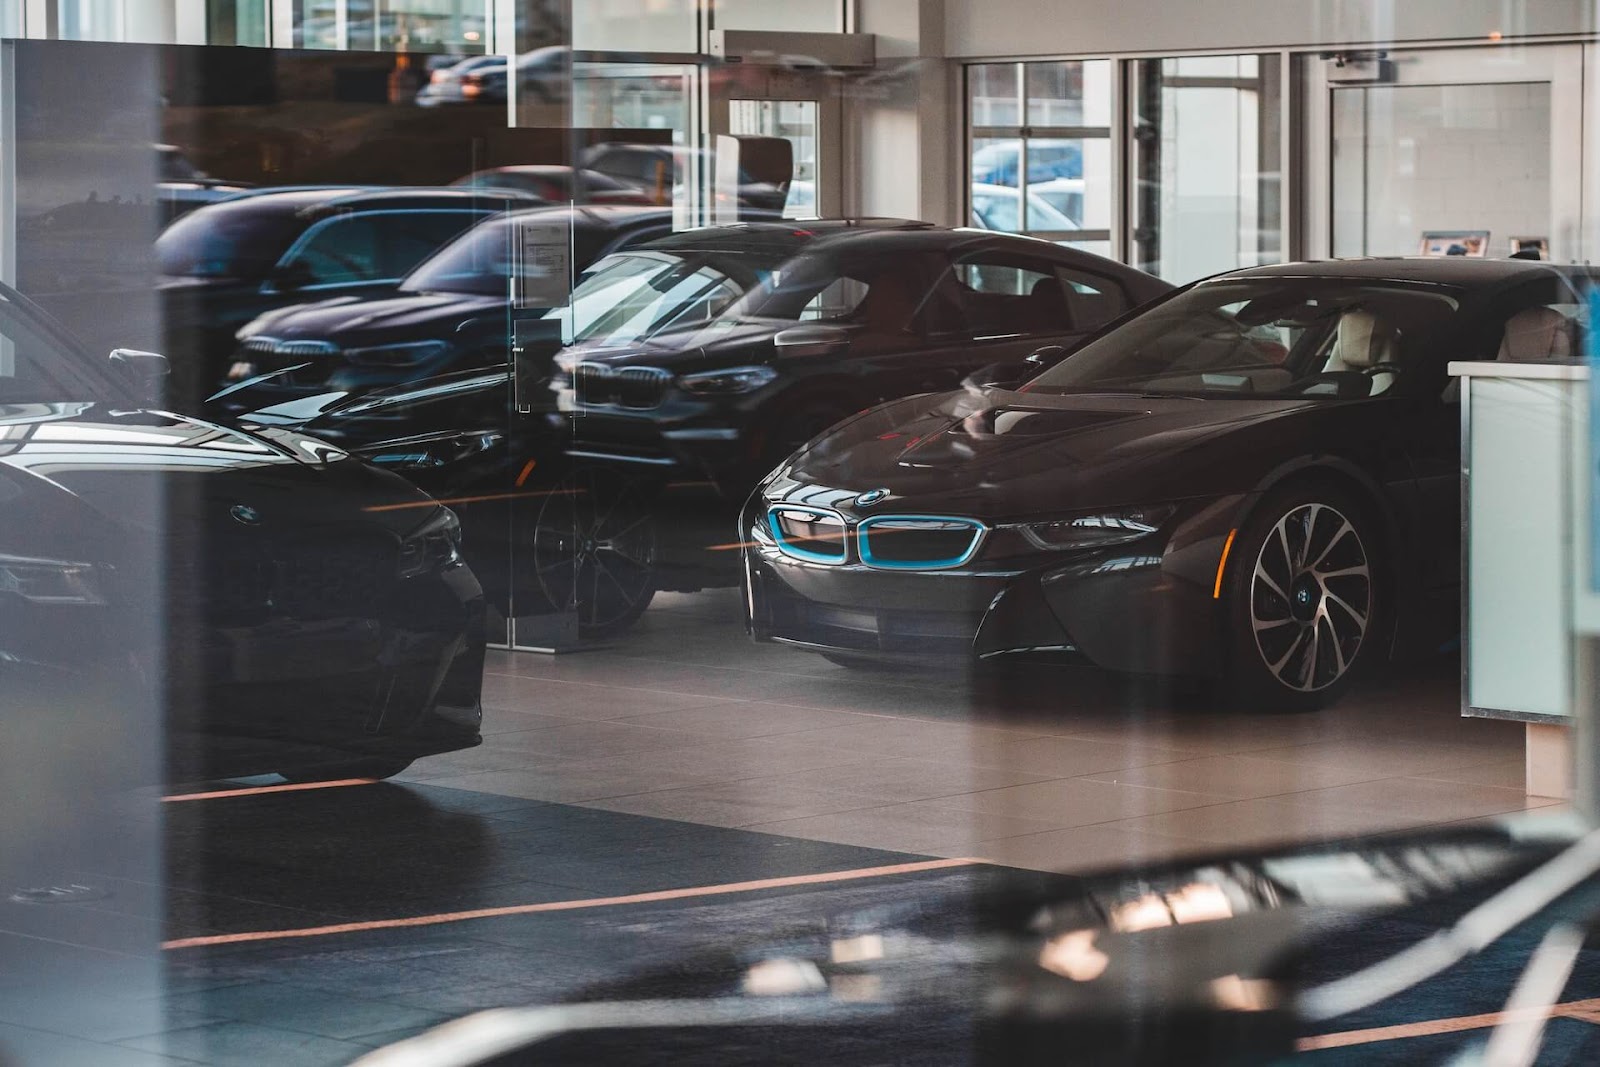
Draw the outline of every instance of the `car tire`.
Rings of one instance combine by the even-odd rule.
[[[319,765],[311,768],[278,772],[279,776],[292,783],[303,784],[354,779],[384,780],[399,774],[408,768],[414,761],[410,759],[379,759],[375,758],[330,765]]]
[[[571,471],[546,491],[535,513],[531,534],[533,582],[553,610],[575,610],[580,639],[597,640],[612,637],[629,629],[647,609],[657,589],[657,542],[656,519],[650,502],[634,481],[603,469],[583,468]]]
[[[1334,702],[1378,651],[1384,600],[1378,554],[1381,542],[1369,508],[1351,494],[1333,486],[1307,485],[1270,493],[1235,536],[1226,565],[1227,610],[1229,649],[1223,694],[1230,703],[1256,710],[1295,712],[1313,710]]]

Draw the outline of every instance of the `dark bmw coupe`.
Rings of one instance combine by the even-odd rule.
[[[741,516],[750,625],[757,639],[793,642],[849,664],[872,658],[979,657],[1038,651],[1072,654],[1114,671],[1218,679],[1240,700],[1276,709],[1329,701],[1366,662],[1443,646],[1456,635],[1459,574],[1459,405],[1445,366],[1450,359],[1546,360],[1574,353],[1588,271],[1523,261],[1371,260],[1256,268],[1197,283],[1113,326],[1036,378],[905,399],[864,412],[811,443],[768,476]]]
[[[118,350],[109,361],[89,359],[63,331],[12,290],[0,285],[0,708],[39,704],[63,715],[75,705],[115,727],[123,701],[162,704],[171,774],[185,778],[276,772],[298,778],[389,776],[420,756],[478,744],[484,647],[484,599],[477,580],[460,559],[456,517],[406,482],[322,442],[284,429],[236,430],[143,406],[159,388],[161,357]]]

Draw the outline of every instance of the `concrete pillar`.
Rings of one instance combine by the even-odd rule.
[[[877,34],[877,71],[857,79],[847,90],[845,117],[848,150],[845,177],[846,209],[849,214],[914,218],[955,225],[960,202],[960,115],[954,100],[952,67],[944,58],[944,0],[856,0],[856,31]]]

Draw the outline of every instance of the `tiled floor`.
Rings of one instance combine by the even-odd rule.
[[[1455,822],[1549,804],[1523,795],[1520,727],[1459,717],[1456,664],[1448,658],[1375,680],[1330,709],[1307,715],[1235,714],[1153,689],[1147,692],[1081,668],[1015,668],[987,676],[848,670],[796,649],[750,644],[739,633],[737,600],[730,592],[662,597],[634,633],[610,648],[559,657],[492,653],[486,690],[487,740],[481,749],[422,761],[401,779],[688,822],[935,856],[974,856],[1016,866],[1065,871],[1201,851]]]
[[[960,915],[987,886],[1037,884],[1053,895],[1082,880],[1049,875],[1249,846],[1457,822],[1545,804],[1523,796],[1519,728],[1458,716],[1456,663],[1447,660],[1387,677],[1317,715],[1238,714],[1078,668],[1014,668],[988,675],[852,672],[801,651],[746,642],[731,594],[666,597],[616,646],[567,656],[491,655],[483,747],[420,761],[394,783],[262,792],[173,804],[133,804],[134,825],[100,827],[96,856],[124,859],[61,872],[101,891],[94,899],[59,908],[0,901],[0,1062],[333,1066],[467,1011],[575,997],[633,971],[669,967],[736,934],[759,941],[782,930],[828,930],[840,917],[893,904]],[[929,869],[930,857],[975,857],[993,862]],[[167,843],[164,871],[145,855],[156,832]]]

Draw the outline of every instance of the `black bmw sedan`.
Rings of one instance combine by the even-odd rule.
[[[1261,267],[1197,283],[1097,335],[1070,357],[1031,380],[911,398],[866,411],[814,441],[768,476],[741,516],[750,626],[757,639],[796,643],[840,660],[1054,651],[1120,672],[1191,676],[1222,681],[1239,700],[1270,708],[1298,708],[1331,700],[1367,662],[1440,647],[1455,638],[1459,576],[1459,406],[1445,368],[1449,359],[1551,360],[1579,351],[1575,336],[1588,273],[1525,261],[1373,260]]]
[[[442,374],[505,364],[509,360],[519,318],[549,338],[545,360],[560,346],[561,323],[552,320],[542,324],[549,307],[516,307],[512,294],[518,231],[524,225],[554,225],[570,233],[574,269],[581,271],[612,253],[671,233],[672,210],[658,207],[591,206],[534,208],[490,219],[455,238],[413,269],[390,292],[374,295],[343,293],[267,311],[240,327],[232,369],[237,380],[263,379],[231,398],[218,397],[217,409],[232,412],[255,410],[269,404],[336,391],[345,393],[423,381]]]
[[[257,189],[188,213],[162,232],[155,245],[167,349],[173,360],[172,395],[185,402],[202,400],[226,380],[245,376],[230,366],[236,330],[257,316],[273,308],[342,296],[369,296],[391,290],[415,265],[477,222],[497,212],[544,203],[538,196],[512,190],[327,187]]]
[[[170,774],[183,778],[276,772],[299,778],[392,776],[417,757],[478,744],[484,641],[484,600],[477,580],[459,557],[456,517],[407,483],[322,442],[281,428],[244,432],[143,406],[164,365],[159,356],[118,351],[109,362],[88,358],[70,337],[13,290],[0,291],[0,695],[30,694],[61,714],[77,694],[99,691],[111,696],[88,707],[111,717],[132,689],[164,705]]]
[[[709,321],[640,338],[615,330],[572,345],[557,357],[559,405],[570,414],[575,453],[594,460],[720,482],[740,499],[763,473],[817,433],[870,404],[895,397],[953,388],[969,374],[988,364],[1055,359],[1087,333],[1172,288],[1157,278],[1100,257],[1029,238],[939,228],[926,224],[868,220],[749,225],[691,235],[698,247],[778,238],[786,229],[812,235],[777,271]]]

